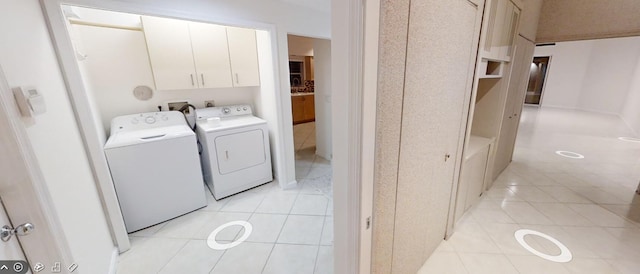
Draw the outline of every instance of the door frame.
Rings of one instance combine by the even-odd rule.
[[[4,72],[0,66],[0,126],[3,130],[0,133],[1,152],[0,157],[0,174],[4,174],[0,183],[0,194],[8,216],[14,226],[28,222],[34,224],[35,230],[27,236],[16,236],[28,261],[32,266],[39,261],[49,266],[54,262],[60,262],[62,266],[67,266],[74,262],[72,254],[61,225],[47,186],[34,153],[21,116],[16,104],[13,92],[9,87]]]
[[[332,0],[331,14],[332,30],[332,108],[333,174],[334,188],[334,208],[340,208],[334,214],[334,268],[336,273],[368,273],[371,256],[371,229],[366,229],[366,222],[371,216],[373,204],[373,179],[374,161],[372,153],[375,146],[375,117],[377,86],[376,70],[366,70],[364,64],[377,68],[377,30],[379,11],[379,0]],[[100,192],[106,216],[110,223],[114,240],[121,252],[129,248],[129,242],[108,171],[98,138],[79,70],[74,58],[73,49],[67,31],[63,26],[64,18],[60,5],[72,5],[142,14],[147,14],[204,21],[202,16],[147,3],[130,3],[118,1],[74,0],[40,0],[53,40],[68,89],[75,116],[79,124]],[[277,45],[276,27],[265,23],[238,21],[237,25],[257,25],[271,33],[273,47]],[[276,98],[280,128],[284,127],[283,111],[280,98]],[[281,48],[273,48],[275,57]],[[274,66],[278,75],[278,61]],[[369,39],[365,42],[365,32]],[[365,21],[369,27],[365,30]]]

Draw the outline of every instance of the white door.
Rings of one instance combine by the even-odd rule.
[[[249,29],[231,27],[227,27],[227,33],[231,65],[233,76],[233,83],[235,87],[256,86],[260,86],[257,48],[256,35],[255,30]]]
[[[26,260],[22,249],[16,236],[10,238],[5,243],[4,238],[0,245],[0,257],[3,260]],[[0,227],[7,225],[10,227],[14,227],[9,219],[3,205],[0,204]],[[11,268],[14,266],[8,266]]]
[[[198,82],[201,88],[209,88],[232,87],[231,67],[229,57],[229,48],[228,48],[226,27],[212,24],[189,22],[189,28]]]
[[[32,264],[40,263],[51,265],[55,262],[59,262],[63,266],[70,266],[73,262],[70,251],[52,204],[38,165],[27,136],[11,91],[8,86],[3,72],[0,67],[0,130],[0,172],[0,197],[9,218],[14,226],[31,222],[35,228],[29,235],[21,236],[14,236],[14,242],[19,240],[27,259]],[[81,273],[81,265],[73,274]],[[20,253],[16,249],[12,248],[13,252]]]

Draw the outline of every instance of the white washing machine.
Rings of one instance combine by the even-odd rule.
[[[273,180],[272,173],[268,129],[266,121],[252,115],[252,110],[250,105],[233,105],[235,106],[215,107],[196,109],[196,130],[202,147],[201,160],[204,179],[214,197],[218,200]]]
[[[205,189],[201,170],[196,136],[192,129],[188,126],[182,113],[175,111],[154,112],[116,117],[111,121],[111,134],[104,148],[127,231],[133,232],[201,208],[207,205]]]

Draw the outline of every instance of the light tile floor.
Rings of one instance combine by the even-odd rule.
[[[122,274],[167,273],[165,274],[230,273],[248,274],[255,273],[302,274],[306,273],[333,274],[333,210],[330,162],[315,155],[315,123],[307,123],[294,126],[294,139],[296,151],[296,175],[299,185],[294,189],[283,190],[273,182],[224,199],[216,202],[207,189],[208,206],[202,209],[140,231],[130,234],[132,248],[119,257],[117,273]],[[253,232],[244,243],[225,251],[213,250],[207,246],[207,238],[212,231],[221,225],[236,220],[248,221],[253,227]],[[217,242],[228,243],[241,236],[244,232],[240,226],[232,226],[221,231],[216,238]]]
[[[622,136],[635,137],[618,117],[593,113],[547,108],[525,107],[522,117],[513,162],[498,178],[477,204],[465,214],[457,225],[455,234],[448,240],[443,242],[418,273],[640,273],[640,196],[634,193],[640,179],[640,143],[626,142],[616,139]],[[568,247],[573,254],[573,260],[567,263],[556,263],[542,259],[530,253],[517,243],[513,232],[523,228],[536,230],[552,236]],[[558,255],[561,251],[549,241],[537,236],[525,236],[527,243],[538,250],[553,255]],[[558,150],[573,151],[584,155],[585,159],[569,159],[554,154]]]

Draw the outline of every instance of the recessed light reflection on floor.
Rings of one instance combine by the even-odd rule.
[[[213,231],[210,234],[207,239],[207,244],[211,249],[218,250],[224,250],[232,248],[242,243],[249,237],[252,232],[252,226],[249,222],[243,221],[231,221],[233,222],[226,223],[218,227]],[[239,225],[244,228],[244,232],[241,237],[229,243],[217,243],[216,238],[217,234],[226,228],[235,225]]]
[[[538,231],[526,229],[520,229],[515,232],[514,235],[519,244],[523,246],[527,250],[537,256],[547,260],[560,263],[564,263],[568,262],[572,260],[572,253],[566,246],[556,239],[548,235]],[[560,254],[555,256],[543,253],[535,249],[528,244],[523,238],[528,235],[534,235],[539,236],[548,240],[557,246],[561,250]]]
[[[630,142],[635,142],[640,143],[640,138],[626,137],[618,137],[619,140]]]
[[[569,151],[556,151],[555,153],[561,156],[574,159],[583,159],[586,157],[581,154]]]

